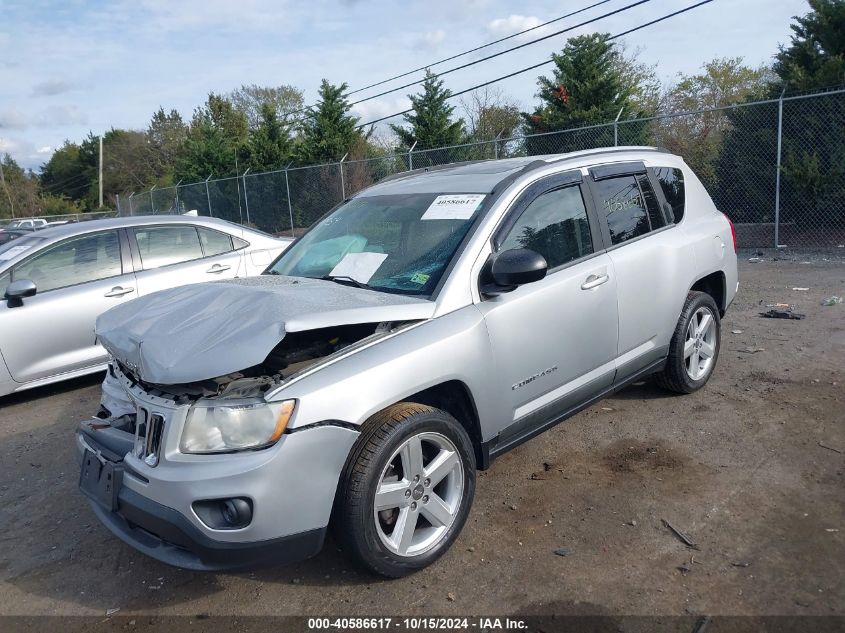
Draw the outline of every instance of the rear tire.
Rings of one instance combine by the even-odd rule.
[[[447,412],[428,406],[404,401],[376,414],[363,425],[361,435],[352,450],[342,473],[338,493],[334,526],[344,550],[366,568],[383,576],[398,578],[428,566],[445,553],[457,537],[466,521],[474,496],[476,467],[474,450],[466,430]]]
[[[688,394],[698,390],[706,384],[714,369],[719,355],[721,326],[718,307],[712,297],[707,293],[692,291],[688,295],[671,341],[665,368],[653,378],[657,385],[674,392]]]

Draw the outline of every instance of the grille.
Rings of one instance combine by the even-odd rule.
[[[152,412],[142,406],[138,406],[137,410],[136,429],[134,448],[134,454],[152,468],[158,465],[165,423],[165,418],[160,414]]]

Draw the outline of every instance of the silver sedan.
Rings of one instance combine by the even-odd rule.
[[[89,221],[45,229],[0,245],[0,396],[98,371],[106,367],[107,353],[96,341],[93,331],[96,316],[116,305],[152,292],[196,282],[258,275],[291,243],[291,238],[277,238],[215,218],[176,216],[152,216]]]

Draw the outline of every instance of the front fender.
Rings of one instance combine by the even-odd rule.
[[[476,404],[481,425],[482,439],[487,439],[497,434],[505,421],[499,419],[505,407],[491,387],[494,369],[489,339],[483,316],[474,304],[445,315],[429,320],[368,346],[281,387],[269,398],[275,400],[295,398],[299,401],[290,428],[297,428],[329,420],[359,425],[378,411],[419,391],[450,380],[460,381],[468,387]]]

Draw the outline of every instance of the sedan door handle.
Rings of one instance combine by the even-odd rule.
[[[585,281],[581,286],[581,290],[589,290],[597,287],[609,281],[609,275],[606,274],[602,275],[598,275],[592,274],[587,277]]]
[[[120,297],[130,293],[134,292],[134,287],[126,287],[116,286],[110,291],[104,294],[104,297]]]
[[[225,265],[216,264],[205,272],[215,274],[230,270],[231,266]]]

